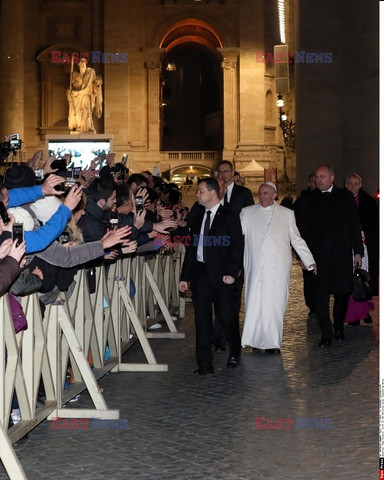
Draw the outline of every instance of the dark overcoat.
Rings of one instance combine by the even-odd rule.
[[[357,211],[352,193],[334,186],[331,193],[323,193],[317,189],[310,192],[303,198],[295,213],[299,230],[311,251],[317,264],[318,272],[316,279],[316,288],[329,293],[351,293],[353,289],[353,254],[363,255],[363,248]]]

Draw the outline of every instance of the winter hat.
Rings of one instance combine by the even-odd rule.
[[[8,189],[19,188],[34,186],[36,182],[36,177],[33,169],[24,164],[19,164],[21,165],[16,165],[6,170],[4,178],[4,184]]]

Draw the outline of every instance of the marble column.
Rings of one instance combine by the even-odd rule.
[[[147,116],[148,134],[147,145],[149,151],[159,151],[160,147],[160,84],[161,62],[161,56],[165,49],[145,49],[144,57],[145,59],[145,66],[147,70]]]
[[[334,165],[336,177],[335,184],[342,186],[346,173],[357,170],[366,180],[364,184],[369,193],[374,193],[378,187],[378,138],[376,97],[378,89],[377,56],[378,35],[377,18],[377,4],[360,0],[352,0],[346,3],[342,0],[325,0],[315,3],[304,0],[297,0],[297,34],[296,49],[308,53],[330,52],[332,61],[328,63],[295,63],[296,89],[296,135],[297,157],[297,191],[305,187],[307,177],[319,164],[328,163]]]
[[[217,50],[223,55],[222,67],[223,69],[223,120],[224,140],[223,159],[232,161],[235,150],[239,141],[239,102],[238,65],[239,57],[238,52],[230,49],[221,48]]]

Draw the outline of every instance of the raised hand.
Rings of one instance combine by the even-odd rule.
[[[6,257],[9,253],[11,249],[13,241],[11,238],[9,238],[2,242],[0,246],[0,259],[2,259]]]
[[[43,273],[40,268],[36,266],[34,270],[30,273],[35,275],[38,276],[42,281],[44,278],[44,277]]]
[[[173,220],[169,219],[167,220],[163,220],[162,222],[158,222],[153,224],[153,230],[157,231],[157,232],[165,234],[170,233],[168,232],[177,228],[177,223]]]
[[[34,170],[38,169],[43,156],[43,150],[38,150],[33,156],[32,158],[27,161],[27,165]]]
[[[115,158],[116,154],[112,152],[106,155],[106,161],[107,165],[111,167],[114,163],[115,162]]]
[[[64,204],[66,206],[72,211],[73,211],[80,201],[82,197],[82,187],[76,184],[69,190],[69,191],[65,199]]]
[[[127,246],[125,246],[122,248],[122,252],[125,254],[133,253],[136,251],[137,247],[137,242],[132,240],[127,242]]]
[[[26,242],[24,241],[22,242],[17,246],[16,247],[18,240],[15,240],[12,244],[10,251],[8,255],[8,256],[12,257],[19,262],[23,257],[25,253],[26,249]]]
[[[54,169],[52,168],[52,164],[56,159],[56,157],[54,156],[47,158],[43,166],[43,174],[45,175],[56,172],[59,169]]]
[[[103,256],[105,260],[111,260],[109,261],[115,260],[118,256],[119,254],[117,250],[114,250],[109,253]]]
[[[158,214],[162,219],[166,220],[171,218],[173,214],[173,211],[168,209],[162,208],[160,209],[158,209]]]
[[[136,213],[134,219],[134,226],[139,230],[144,224],[145,220],[146,210],[144,209],[141,211],[136,211]]]
[[[132,233],[132,229],[130,226],[126,226],[115,230],[109,230],[101,239],[104,249],[108,249],[117,244],[126,242],[126,237],[127,237]]]
[[[54,187],[62,183],[66,180],[62,177],[57,175],[49,175],[42,185],[42,191],[44,195],[44,196],[49,195],[61,195],[63,191],[59,191],[54,188]]]

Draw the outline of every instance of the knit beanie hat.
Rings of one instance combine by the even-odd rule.
[[[9,189],[27,187],[34,186],[36,182],[36,177],[33,169],[24,164],[15,165],[5,171],[4,182],[5,186]]]

